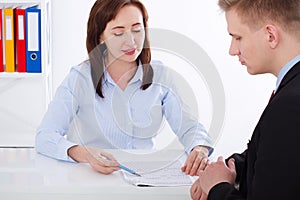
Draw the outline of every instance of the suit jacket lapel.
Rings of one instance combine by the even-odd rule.
[[[276,94],[280,92],[290,81],[300,73],[300,62],[299,62],[291,68],[284,77],[281,82],[275,94],[276,97]]]

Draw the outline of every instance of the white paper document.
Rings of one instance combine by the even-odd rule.
[[[178,160],[171,163],[162,165],[159,169],[155,169],[152,171],[146,171],[141,168],[136,170],[140,175],[141,173],[141,177],[136,176],[124,171],[122,172],[123,174],[124,179],[128,182],[136,186],[188,186],[192,185],[194,181],[193,177],[187,175],[181,171],[182,163]]]

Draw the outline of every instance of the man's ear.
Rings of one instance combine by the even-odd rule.
[[[265,31],[267,39],[268,42],[270,47],[273,49],[277,47],[279,43],[280,38],[279,37],[279,31],[278,27],[274,26],[276,25],[271,25],[269,24],[265,26]]]

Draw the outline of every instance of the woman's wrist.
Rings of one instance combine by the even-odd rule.
[[[199,145],[200,146],[196,146],[191,150],[194,151],[192,150],[200,151],[204,154],[208,156],[209,155],[209,151],[208,147]]]
[[[68,153],[68,157],[69,155],[74,161],[79,162],[87,162],[87,154],[88,152],[87,147],[78,145],[76,145],[71,147],[70,147],[67,152]]]

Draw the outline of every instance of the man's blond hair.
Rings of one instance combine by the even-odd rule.
[[[300,0],[219,0],[218,4],[222,10],[226,12],[232,9],[234,9],[241,18],[242,22],[252,28],[258,28],[267,23],[274,23],[278,24],[285,30],[292,33],[296,34],[300,37]]]

